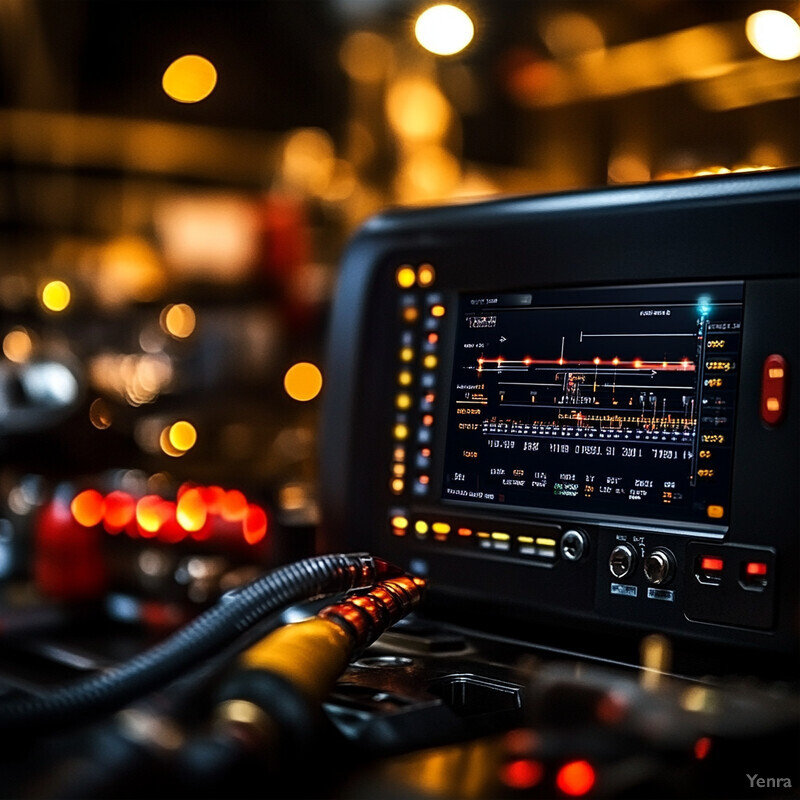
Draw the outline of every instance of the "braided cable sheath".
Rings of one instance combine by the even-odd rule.
[[[211,655],[266,616],[295,602],[370,586],[397,569],[365,553],[353,554],[333,554],[306,559],[281,567],[226,595],[216,604],[167,639],[124,663],[106,671],[33,697],[14,698],[0,703],[0,732],[18,734],[24,732],[47,731],[76,722],[88,722],[89,718],[116,711],[132,701],[162,686]]]

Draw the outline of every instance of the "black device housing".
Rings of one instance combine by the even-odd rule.
[[[329,330],[320,461],[323,520],[322,550],[367,549],[429,578],[429,615],[525,642],[550,642],[578,652],[616,653],[616,643],[635,642],[648,633],[664,633],[687,651],[741,652],[766,668],[796,663],[800,627],[798,529],[798,370],[800,366],[800,170],[779,170],[386,212],[365,223],[345,252]],[[615,505],[594,504],[581,477],[577,493],[563,503],[552,487],[559,462],[533,452],[501,462],[526,474],[543,464],[549,490],[518,495],[510,504],[445,494],[462,454],[455,409],[463,397],[453,365],[463,371],[470,303],[494,303],[521,296],[523,305],[568,303],[573,310],[615,302],[659,309],[717,292],[741,298],[735,346],[727,353],[726,397],[697,388],[697,402],[720,404],[726,450],[716,459],[723,473],[720,503],[686,502],[681,510],[652,500],[644,511],[629,492]],[[474,478],[487,485],[487,427],[493,419],[480,411]],[[620,544],[632,548],[636,563],[629,574],[617,578],[609,563]],[[710,351],[697,349],[698,377],[714,381]],[[585,380],[592,363],[582,362],[552,376]],[[500,407],[495,381],[484,387],[496,423]],[[696,470],[699,439],[679,451]],[[601,452],[591,462],[602,476],[614,471]],[[527,435],[508,442],[584,441]],[[558,413],[577,413],[568,403]],[[643,380],[631,364],[628,374]],[[585,436],[573,425],[569,435]]]

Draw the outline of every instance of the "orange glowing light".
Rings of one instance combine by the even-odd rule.
[[[11,361],[17,363],[24,363],[28,361],[33,351],[33,341],[28,331],[23,328],[18,327],[7,333],[3,340],[2,349],[5,356]]]
[[[135,515],[136,503],[133,497],[125,491],[116,490],[109,493],[105,499],[104,525],[108,531],[120,531],[132,521]]]
[[[242,521],[242,528],[244,538],[248,544],[254,545],[261,541],[265,538],[268,527],[268,522],[266,512],[259,506],[254,504],[250,504],[247,509],[246,515]]]
[[[164,501],[157,495],[144,495],[136,504],[135,515],[140,534],[146,538],[155,536],[161,527],[165,519],[164,509],[162,505]]]
[[[321,371],[317,366],[309,362],[298,362],[289,368],[284,377],[284,387],[288,395],[293,399],[303,402],[310,401],[318,395],[322,388],[323,380]]]
[[[189,337],[194,331],[196,327],[196,315],[192,307],[184,303],[166,306],[162,311],[160,317],[160,325],[163,331],[178,339],[184,339]]]
[[[207,519],[208,513],[201,491],[197,488],[192,488],[183,493],[178,500],[176,510],[176,518],[180,526],[185,530],[191,532],[200,530],[205,524]]]
[[[103,519],[105,508],[105,502],[101,493],[93,489],[89,489],[81,492],[73,498],[70,507],[73,517],[79,524],[85,527],[92,527],[100,523]]]
[[[162,78],[162,87],[165,93],[172,99],[181,103],[194,103],[199,102],[209,96],[217,84],[217,71],[210,61],[199,55],[185,55],[172,62],[165,71]]]
[[[593,362],[595,365],[599,365],[601,363],[601,359],[599,357],[595,357],[593,361]]]
[[[557,772],[556,785],[564,794],[575,797],[584,795],[591,790],[595,782],[595,771],[589,762],[582,760],[567,763]]]
[[[209,514],[220,514],[225,495],[225,490],[219,486],[214,485],[200,489],[203,499]]]
[[[446,312],[445,307],[440,304],[436,304],[431,307],[431,315],[434,317],[440,318],[444,316]]]
[[[640,359],[636,359],[633,364],[634,368],[638,369],[642,368],[642,363],[643,363]]]
[[[427,427],[432,425],[434,420],[432,415],[430,414],[425,414],[422,419],[423,425]]]
[[[612,363],[615,367],[616,366],[620,363],[620,359],[618,357],[614,357],[612,361]]]
[[[247,513],[248,504],[246,498],[242,492],[238,490],[230,490],[226,492],[220,504],[220,514],[225,521],[231,522],[243,520]]]
[[[418,317],[418,309],[412,306],[408,306],[403,311],[403,318],[408,322],[414,322]]]
[[[392,479],[391,485],[392,491],[396,494],[400,494],[403,490],[405,485],[403,479],[399,478]]]
[[[503,765],[500,771],[500,778],[503,783],[510,788],[515,789],[529,789],[537,785],[541,780],[544,775],[544,766],[539,762],[532,759],[523,758],[515,760]]]
[[[436,344],[439,340],[439,336],[437,332],[432,332],[428,334],[427,339],[428,343],[432,344]]]
[[[420,266],[417,272],[417,281],[420,286],[425,287],[430,286],[435,281],[435,270],[430,264],[425,264]]]

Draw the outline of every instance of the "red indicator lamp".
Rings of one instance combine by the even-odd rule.
[[[759,577],[767,576],[767,564],[762,562],[747,562],[745,571],[748,576]]]
[[[596,776],[595,770],[589,762],[584,760],[567,762],[559,770],[556,777],[556,785],[563,794],[573,797],[579,797],[588,793],[595,784]]]
[[[711,571],[716,572],[722,570],[724,564],[723,559],[712,557],[702,557],[700,566],[703,571]]]

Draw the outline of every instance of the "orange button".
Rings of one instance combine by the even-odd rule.
[[[782,419],[785,413],[787,370],[787,365],[783,355],[773,354],[767,357],[763,363],[760,412],[763,421],[770,425],[777,425]]]

